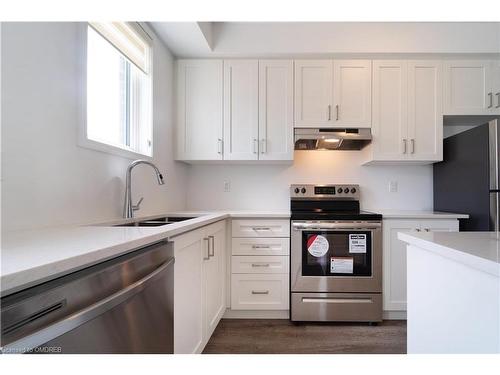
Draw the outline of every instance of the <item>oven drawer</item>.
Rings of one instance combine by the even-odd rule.
[[[290,242],[289,238],[232,238],[232,255],[281,255],[288,256],[290,252]]]
[[[233,274],[271,274],[269,273],[285,274],[289,273],[289,256],[232,256],[232,261],[231,266]]]
[[[289,307],[289,278],[288,274],[232,274],[231,281],[231,310],[287,310]]]
[[[375,322],[382,321],[382,294],[362,293],[291,293],[291,321],[354,321]]]
[[[290,220],[232,220],[232,237],[290,237]]]

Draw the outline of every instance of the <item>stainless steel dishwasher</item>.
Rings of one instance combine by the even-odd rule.
[[[1,298],[1,343],[2,353],[173,353],[173,312],[174,260],[171,256],[171,244],[163,241],[45,283]]]

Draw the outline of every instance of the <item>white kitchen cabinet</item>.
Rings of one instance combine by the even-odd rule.
[[[259,160],[293,160],[294,145],[293,140],[293,61],[289,60],[259,60],[259,124],[258,128],[259,146]]]
[[[232,236],[236,237],[290,237],[290,221],[282,219],[265,220],[255,219],[236,219],[232,221]]]
[[[174,353],[201,353],[221,318],[226,308],[225,297],[226,290],[225,281],[226,264],[225,245],[225,221],[221,221],[173,238],[175,260],[174,275]]]
[[[408,80],[407,65],[405,61],[399,60],[373,60],[373,107],[372,130],[372,153],[371,160],[382,161],[395,161],[404,160],[406,146],[403,140],[408,138],[407,96],[408,88]]]
[[[176,160],[222,160],[223,106],[223,60],[178,60],[177,65],[177,110],[176,133],[177,141]]]
[[[443,122],[442,111],[442,70],[440,61],[418,60],[414,61],[402,60],[388,60],[380,61],[374,60],[373,65],[373,108],[371,153],[368,163],[385,162],[407,162],[430,163],[442,160]]]
[[[493,113],[493,101],[494,93],[492,69],[494,69],[492,60],[455,60],[453,61],[444,61],[444,68],[445,75],[444,84],[444,97],[445,101],[444,110],[444,115],[488,115]]]
[[[459,225],[458,220],[453,219],[383,219],[383,310],[391,312],[406,311],[407,294],[406,293],[406,261],[407,253],[406,244],[397,238],[397,233],[403,231],[459,231]]]
[[[494,78],[493,83],[493,110],[494,114],[500,115],[500,60],[494,60],[493,63],[493,74]]]
[[[352,127],[367,128],[371,127],[371,115],[372,109],[371,105],[372,83],[372,60],[334,60],[333,65],[333,103],[332,114],[334,126],[343,127]]]
[[[259,137],[258,132],[258,94],[258,60],[224,60],[224,160],[258,160]]]
[[[332,60],[295,60],[295,127],[327,127],[333,125],[332,109],[333,101],[333,65]]]
[[[443,157],[443,120],[442,97],[442,62],[433,60],[408,61],[408,124],[407,153],[405,154],[410,160],[425,161],[441,161]]]
[[[233,273],[231,279],[232,288],[231,291],[231,310],[285,310],[289,309],[289,274],[239,274]]]

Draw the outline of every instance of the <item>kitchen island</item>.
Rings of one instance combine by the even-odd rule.
[[[407,243],[407,353],[500,353],[500,232],[441,232],[419,233],[399,232],[398,238]]]

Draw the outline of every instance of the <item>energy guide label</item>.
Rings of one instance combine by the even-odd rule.
[[[366,234],[349,234],[349,253],[366,253]]]

